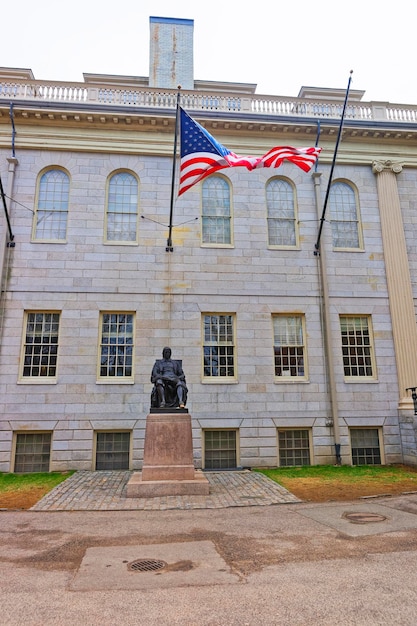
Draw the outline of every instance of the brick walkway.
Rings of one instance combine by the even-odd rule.
[[[206,472],[210,487],[210,494],[206,496],[170,496],[150,498],[126,498],[126,485],[133,472],[127,471],[79,471],[56,487],[30,509],[34,511],[133,510],[203,509],[208,508],[214,509],[241,506],[265,506],[269,505],[301,502],[298,498],[276,483],[259,473],[245,470],[241,471],[217,472]]]

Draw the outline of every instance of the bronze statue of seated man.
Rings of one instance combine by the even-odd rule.
[[[188,390],[186,384],[185,376],[182,367],[182,361],[171,359],[171,348],[165,347],[162,354],[163,358],[156,360],[152,370],[151,381],[154,385],[151,396],[151,408],[184,408],[186,404]]]

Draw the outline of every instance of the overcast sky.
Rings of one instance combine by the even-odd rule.
[[[417,104],[417,92],[415,72],[415,48],[416,34],[414,8],[412,0],[352,0],[345,2],[334,0],[298,0],[294,1],[266,0],[249,3],[233,0],[106,0],[71,0],[67,3],[48,0],[22,0],[2,3],[0,45],[0,66],[32,69],[36,79],[83,81],[83,72],[140,76],[149,76],[149,16],[194,19],[194,78],[201,80],[257,83],[257,94],[297,96],[301,85],[345,89],[353,69],[351,89],[365,90],[364,100],[388,101],[392,103]]]

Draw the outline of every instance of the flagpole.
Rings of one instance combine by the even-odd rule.
[[[345,98],[339,128],[331,169],[322,212],[317,240],[315,245],[315,249],[314,254],[317,256],[319,253],[320,246],[320,242],[322,231],[325,219],[325,215],[331,186],[338,148],[340,142],[345,114],[349,93],[353,70],[351,70],[345,96]]]
[[[175,129],[174,144],[173,165],[172,170],[171,193],[170,207],[169,228],[166,250],[168,252],[173,252],[172,234],[173,224],[173,211],[174,201],[175,179],[176,171],[177,149],[177,142],[179,125],[180,101],[180,92],[181,86],[178,86],[176,109]]]

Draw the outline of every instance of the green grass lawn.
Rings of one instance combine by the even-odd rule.
[[[57,485],[68,478],[75,471],[67,471],[68,472],[32,473],[24,474],[4,473],[0,473],[0,493],[4,493],[14,491],[29,490],[35,488],[45,489],[45,493]]]
[[[348,483],[366,482],[385,483],[401,482],[405,480],[415,480],[417,486],[417,468],[408,468],[405,466],[381,466],[377,465],[367,466],[352,466],[344,465],[340,466],[328,465],[318,465],[318,466],[284,467],[269,469],[260,469],[254,470],[260,472],[279,483],[281,479],[314,478],[324,481],[342,481]]]

